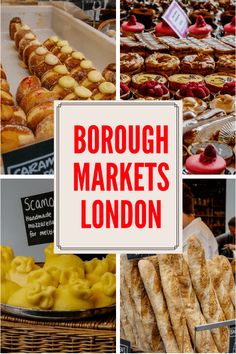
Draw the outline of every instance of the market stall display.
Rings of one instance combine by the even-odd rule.
[[[198,352],[228,352],[229,332],[227,326],[206,331],[195,334],[195,326],[228,320],[235,318],[235,305],[230,294],[235,294],[235,287],[232,270],[229,262],[225,256],[216,256],[210,261],[206,261],[205,254],[200,242],[194,235],[188,238],[188,246],[186,255],[181,254],[177,255],[166,254],[146,257],[139,260],[128,260],[126,255],[121,257],[121,337],[131,342],[131,346],[135,351],[152,352],[192,352],[195,346]],[[219,266],[221,262],[225,264],[225,271]],[[141,339],[144,334],[145,340]],[[226,298],[223,294],[227,294]]]
[[[223,173],[230,174],[235,172],[235,153],[233,152],[235,144],[235,103],[236,87],[235,64],[235,13],[233,9],[233,2],[210,2],[178,1],[178,5],[184,10],[189,22],[186,38],[180,38],[177,32],[162,18],[173,1],[158,1],[141,3],[137,1],[125,1],[121,2],[121,18],[120,59],[121,77],[120,98],[126,100],[152,100],[181,99],[183,103],[183,142],[184,148],[187,153],[183,162],[183,170],[185,174],[198,172],[189,171],[185,164],[186,156],[195,154],[189,150],[189,146],[193,144],[220,143],[224,144],[223,150],[230,149],[233,154],[232,160],[226,160],[227,165]],[[217,155],[224,158],[219,150],[217,148]],[[221,136],[224,130],[228,139]],[[202,174],[208,173],[207,169],[201,170]],[[204,150],[200,148],[196,153],[200,153]],[[222,173],[215,170],[214,174]]]

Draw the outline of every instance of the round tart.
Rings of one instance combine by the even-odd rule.
[[[215,148],[212,144],[208,144],[203,152],[199,154],[193,155],[187,158],[186,163],[186,168],[190,174],[219,174],[223,173],[226,167],[226,163],[224,159],[220,156],[217,155],[217,152]]]
[[[157,24],[155,28],[155,34],[157,37],[166,36],[178,37],[178,36],[174,30],[163,20],[163,21]]]
[[[127,74],[125,74],[121,73],[120,76],[120,82],[124,83],[125,85],[129,86],[129,85],[131,81],[131,77]]]
[[[183,108],[183,112],[194,112],[195,115],[197,115],[201,113],[207,109],[207,103],[202,100],[202,99],[194,97],[184,97],[182,100]]]
[[[32,131],[28,128],[24,126],[20,125],[12,125],[8,124],[1,128],[1,152],[4,153],[14,150],[20,147],[21,146],[29,144],[34,142],[34,135]]]
[[[206,23],[203,17],[204,16],[197,16],[195,24],[189,27],[188,32],[189,36],[199,39],[208,38],[210,38],[212,30],[213,30],[212,26]]]
[[[225,25],[224,27],[224,31],[225,35],[236,35],[236,16],[234,16],[231,22]]]
[[[144,60],[139,54],[135,53],[122,53],[120,56],[120,70],[123,74],[124,73],[134,74],[139,72],[142,71],[144,64]]]
[[[135,93],[135,94],[138,98],[142,98],[146,100],[166,100],[170,98],[170,94],[168,89],[164,84],[158,83],[159,82],[149,80],[140,85],[137,89]]]
[[[210,102],[210,108],[218,108],[223,110],[227,113],[230,113],[235,111],[235,97],[234,97],[230,95],[226,94],[224,95],[218,95],[214,100]]]
[[[213,73],[215,69],[215,62],[213,58],[209,55],[201,53],[198,54],[190,55],[185,56],[182,60],[181,63],[181,72],[185,73],[196,74],[200,72],[203,75],[207,75]]]
[[[220,94],[227,94],[232,96],[236,96],[236,81],[232,81],[228,83],[225,83],[223,87],[220,92]]]
[[[122,82],[120,82],[120,98],[123,100],[128,100],[130,98],[131,92],[128,86]]]
[[[132,87],[136,88],[147,81],[155,81],[162,84],[166,84],[168,80],[167,79],[166,77],[158,74],[148,73],[139,73],[141,74],[137,74],[133,76],[132,75],[132,79],[131,83]]]
[[[228,82],[236,81],[236,76],[233,74],[228,74],[223,72],[219,72],[219,73],[212,74],[205,77],[205,81],[207,86],[210,90],[211,92],[216,93],[220,91],[223,87],[225,83],[230,83]]]
[[[208,88],[202,83],[189,82],[189,83],[182,85],[178,91],[176,93],[176,98],[179,99],[183,98],[184,97],[194,97],[199,98],[203,100],[209,100],[210,96],[210,92]]]
[[[223,143],[219,143],[218,141],[211,141],[211,143],[214,147],[216,150],[218,155],[221,156],[225,161],[227,166],[228,165],[232,162],[233,155],[233,152],[231,148],[227,145]],[[203,152],[206,147],[209,143],[208,142],[205,142],[201,143],[195,143],[191,145],[188,147],[188,151],[189,155],[193,155],[198,154]]]
[[[233,55],[221,55],[218,59],[216,66],[216,67],[219,72],[234,73],[235,73],[236,63],[236,59],[235,54],[231,54]]]
[[[149,56],[145,59],[146,70],[155,73],[155,72],[163,74],[165,74],[168,76],[179,72],[180,64],[180,59],[175,56],[167,54],[158,53],[154,53]]]
[[[131,15],[129,21],[122,23],[121,27],[121,31],[126,33],[128,35],[134,36],[135,33],[139,33],[143,31],[145,27],[142,23],[137,22],[136,17],[133,15]]]
[[[169,82],[169,86],[171,90],[177,91],[181,86],[190,82],[203,83],[204,83],[204,77],[200,75],[194,74],[177,74],[173,75],[168,78]]]

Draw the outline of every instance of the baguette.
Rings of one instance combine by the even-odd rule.
[[[175,273],[177,277],[184,306],[187,324],[193,344],[195,339],[195,326],[200,325],[206,324],[206,321],[202,313],[194,290],[192,286],[190,275],[187,263],[182,255],[172,255],[172,265],[175,270]],[[214,353],[218,352],[218,351],[210,331],[202,331],[196,334],[196,346],[197,352],[202,353]]]
[[[217,267],[215,267],[215,263],[211,260],[207,260],[207,265],[210,276],[212,283],[217,295],[219,302],[227,320],[233,319],[235,316],[234,307],[231,301],[230,295],[229,294],[222,281],[220,272],[221,273]]]
[[[124,262],[125,279],[126,279],[130,292],[135,304],[135,308],[140,320],[139,323],[139,336],[142,341],[142,346],[139,348],[145,352],[159,352],[161,348],[161,338],[158,329],[156,321],[148,296],[146,292],[139,272],[137,260],[129,261],[126,259]]]
[[[202,312],[207,322],[210,323],[224,321],[225,317],[220,305],[215,291],[212,284],[207,268],[204,249],[203,249],[199,240],[194,236],[190,236],[188,239],[187,251],[189,268],[193,286],[201,306]],[[228,340],[229,333],[227,327],[218,328],[211,331],[217,348],[220,352],[227,352]]]
[[[120,336],[131,343],[132,346],[135,345],[135,338],[133,334],[132,327],[125,312],[124,307],[124,301],[121,295],[120,300],[120,319],[121,325],[120,323],[121,331]]]
[[[224,286],[228,292],[230,296],[232,302],[234,306],[235,307],[236,307],[235,302],[235,286],[234,277],[232,272],[232,268],[227,258],[223,256],[216,256],[212,259],[214,263],[216,268],[219,269],[219,273],[223,282]]]
[[[159,331],[161,335],[165,348],[166,352],[171,353],[179,353],[180,351],[177,344],[172,328],[167,307],[164,296],[162,291],[160,277],[151,261],[146,259],[143,259],[138,262],[138,268],[146,290],[154,312],[156,319]]]
[[[181,295],[180,290],[179,284],[174,272],[172,261],[172,255],[166,254],[158,255],[158,260],[163,290],[168,308],[171,321],[175,335],[178,346],[183,353],[192,353],[193,351],[187,325],[186,320],[184,305]]]

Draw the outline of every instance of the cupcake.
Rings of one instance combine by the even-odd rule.
[[[178,37],[178,36],[174,30],[163,20],[163,21],[157,24],[155,28],[155,34],[157,37],[166,36]]]
[[[224,159],[220,156],[217,155],[217,152],[215,148],[212,144],[208,144],[203,152],[199,154],[193,155],[187,158],[186,163],[186,168],[190,174],[219,174],[223,173],[226,167],[226,163]]]
[[[170,94],[168,88],[163,84],[156,82],[158,81],[153,80],[149,80],[140,85],[137,89],[136,94],[137,98],[142,98],[146,100],[166,100],[170,98]]]
[[[202,16],[197,16],[195,24],[189,27],[188,32],[189,36],[192,37],[199,39],[210,38],[212,30],[213,30],[211,25],[207,24]]]
[[[226,24],[224,27],[224,35],[236,35],[236,16],[234,16],[231,22]]]
[[[221,88],[220,94],[224,94],[223,95],[227,94],[232,96],[236,96],[236,81],[233,81],[225,83],[222,89]]]
[[[205,85],[205,84],[193,82],[190,82],[186,84],[181,86],[179,90],[176,93],[176,98],[179,99],[183,98],[184,97],[194,97],[199,98],[206,101],[207,100],[210,98],[210,91]]]
[[[128,86],[122,82],[120,82],[120,98],[123,100],[128,100],[130,98],[131,92]]]
[[[137,21],[135,16],[133,15],[131,15],[129,20],[125,22],[121,25],[121,31],[127,35],[129,36],[133,36],[136,34],[134,33],[139,33],[143,32],[145,27],[142,23],[138,22]]]

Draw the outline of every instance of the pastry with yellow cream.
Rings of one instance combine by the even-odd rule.
[[[28,64],[29,70],[31,74],[38,76],[36,73],[36,67],[43,63],[45,58],[49,53],[49,52],[46,47],[40,46],[42,47],[39,47],[32,52],[29,57]]]
[[[27,278],[30,272],[34,270],[36,270],[40,268],[39,266],[35,264],[35,261],[33,257],[17,256],[12,261],[10,265],[10,267],[7,274],[7,279],[12,281],[16,283],[22,287],[26,285],[27,285]]]
[[[69,75],[65,75],[58,80],[58,84],[53,88],[53,91],[58,94],[59,98],[60,99],[64,99],[64,97],[73,92],[75,87],[78,85],[74,78],[73,77]]]
[[[89,309],[94,307],[91,299],[92,293],[91,289],[90,289],[87,280],[78,279],[76,283],[64,285],[59,286],[56,290],[55,295],[53,310],[62,311],[69,311],[67,310],[73,311],[85,309]]]
[[[30,110],[27,115],[27,121],[28,127],[34,131],[39,123],[46,117],[54,112],[54,106],[53,102],[49,102],[44,102],[40,104],[39,104],[31,109]]]
[[[92,99],[95,100],[115,100],[116,96],[116,87],[113,83],[104,81],[106,82],[101,83],[93,92]]]
[[[102,82],[105,82],[105,80],[100,72],[96,70],[93,70],[89,72],[85,78],[80,81],[80,85],[92,91],[98,87]]]
[[[234,97],[230,95],[227,94],[223,95],[219,95],[215,97],[215,99],[210,102],[210,108],[218,108],[223,110],[227,113],[230,113],[235,111],[235,97]]]
[[[42,61],[37,65],[36,65],[34,69],[34,73],[37,77],[41,78],[48,70],[50,70],[57,65],[60,65],[61,63],[57,56],[56,56],[51,53],[47,53],[45,57],[43,61]]]
[[[33,108],[39,105],[40,104],[47,102],[52,102],[57,99],[58,99],[59,95],[57,95],[57,93],[52,91],[48,91],[48,90],[42,87],[38,89],[30,92],[23,97],[20,103],[21,108],[23,109],[26,114]]]
[[[96,308],[98,308],[113,305],[116,301],[116,277],[113,273],[105,272],[101,277],[100,281],[99,281],[93,285],[91,289],[93,293],[93,297],[92,298]]]
[[[54,67],[46,72],[41,78],[41,82],[43,87],[47,88],[48,90],[52,90],[55,85],[58,84],[59,79],[64,76],[67,75],[69,75],[69,72],[65,65],[60,64],[55,66]]]
[[[59,38],[56,36],[52,36],[50,37],[46,40],[45,40],[43,44],[50,52],[51,50],[51,49],[55,47],[57,42],[59,41]]]
[[[28,33],[20,40],[19,45],[18,52],[20,57],[22,58],[24,50],[28,44],[34,40],[36,40],[36,36],[32,33],[30,32]]]
[[[93,64],[90,60],[82,60],[79,66],[76,67],[72,69],[70,73],[73,78],[79,83],[80,83],[82,79],[86,77],[90,71],[95,70],[95,68]]]
[[[236,77],[234,74],[220,73],[214,73],[216,74],[212,74],[205,77],[205,81],[207,86],[210,90],[212,93],[216,93],[220,91],[223,87],[225,83],[230,83],[228,82],[236,81]]]
[[[68,69],[69,70],[71,71],[74,68],[78,67],[80,65],[81,61],[85,60],[85,58],[84,54],[78,51],[73,51],[70,56],[66,59],[64,63]]]
[[[19,125],[8,124],[1,127],[1,152],[3,153],[11,151],[16,149],[22,146],[30,144],[34,142],[35,138],[33,133],[29,128],[25,127],[27,126]]]
[[[71,47],[67,45],[68,46],[63,46],[60,50],[60,51],[57,55],[58,59],[62,62],[60,63],[65,63],[66,59],[70,57],[73,51],[72,47]]]
[[[65,46],[69,46],[69,45],[68,41],[64,40],[58,40],[50,50],[54,55],[58,55],[59,51],[60,53],[61,48]]]
[[[45,310],[49,310],[53,307],[54,301],[54,296],[56,288],[52,286],[43,286],[38,282],[33,282],[13,293],[8,300],[8,304],[10,305],[27,308],[32,308]]]
[[[31,54],[33,52],[39,47],[43,46],[42,45],[37,39],[34,40],[29,42],[25,47],[23,51],[22,57],[23,61],[26,65],[27,67],[28,65],[28,61]]]
[[[88,100],[90,99],[92,95],[92,91],[89,91],[91,90],[87,88],[82,86],[78,86],[74,88],[74,92],[71,93],[64,97],[64,100]]]

